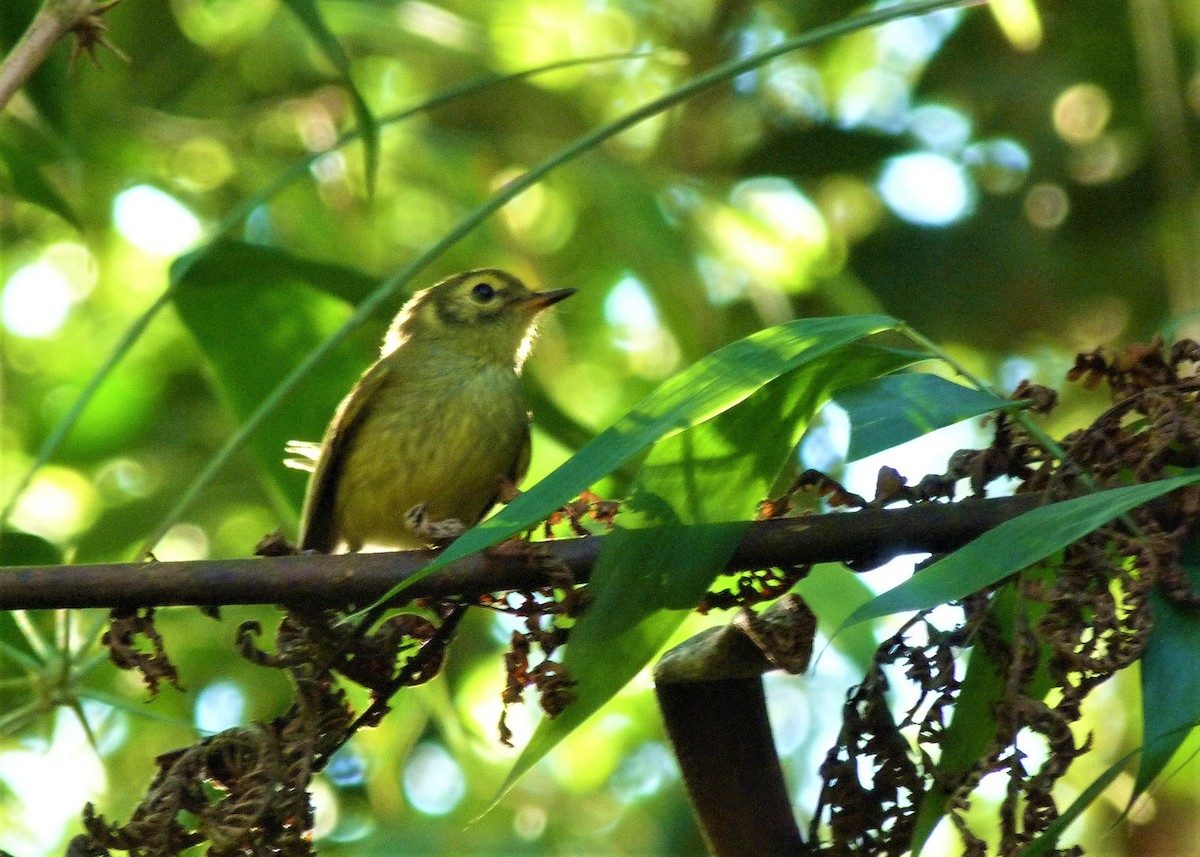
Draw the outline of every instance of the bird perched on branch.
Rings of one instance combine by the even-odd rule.
[[[364,374],[339,405],[319,447],[296,440],[288,444],[289,466],[312,470],[302,517],[300,549],[324,552],[361,550],[365,545],[405,549],[423,547],[456,537],[481,519],[503,493],[513,492],[529,467],[529,420],[517,377],[532,345],[538,313],[574,293],[574,288],[535,293],[510,274],[493,268],[456,274],[411,297],[390,325],[379,359]]]

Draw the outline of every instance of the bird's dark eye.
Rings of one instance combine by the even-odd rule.
[[[475,299],[481,302],[486,302],[491,300],[496,294],[494,287],[490,283],[483,282],[474,286],[472,290],[472,294]]]

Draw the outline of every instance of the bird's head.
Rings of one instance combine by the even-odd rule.
[[[515,276],[497,269],[479,269],[453,275],[416,294],[406,303],[390,327],[382,349],[385,355],[410,341],[442,344],[489,361],[511,363],[519,370],[531,346],[536,317],[540,311],[574,294],[575,290],[570,288],[541,292],[531,290]]]

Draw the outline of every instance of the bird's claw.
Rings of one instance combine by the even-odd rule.
[[[457,538],[469,529],[463,522],[456,518],[449,518],[437,521],[428,519],[428,503],[423,502],[409,509],[404,516],[406,525],[417,535],[433,543],[441,543]]]

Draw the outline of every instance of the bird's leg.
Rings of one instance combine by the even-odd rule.
[[[498,476],[496,480],[497,482],[497,501],[503,504],[507,505],[520,496],[521,492],[514,481],[506,476]]]
[[[449,518],[435,521],[428,518],[428,503],[422,502],[408,510],[404,515],[405,523],[414,533],[432,543],[442,543],[457,538],[470,528],[457,518]]]

